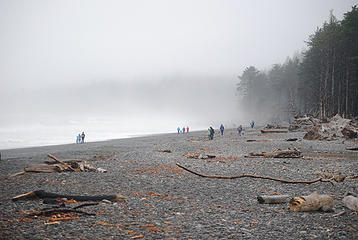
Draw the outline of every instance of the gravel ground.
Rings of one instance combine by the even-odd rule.
[[[178,163],[200,173],[211,175],[237,175],[246,173],[300,180],[316,178],[315,171],[324,170],[340,172],[346,175],[358,175],[358,154],[345,148],[356,146],[357,142],[341,141],[310,141],[302,140],[303,132],[260,135],[259,129],[246,129],[244,136],[238,136],[234,130],[227,130],[223,137],[216,135],[213,141],[208,140],[204,131],[185,134],[166,134],[102,142],[6,150],[2,150],[2,159],[0,163],[0,239],[187,239],[358,239],[358,214],[344,208],[340,199],[347,191],[358,193],[358,179],[347,179],[343,182],[335,184],[318,182],[313,184],[285,184],[269,180],[244,178],[230,180],[202,178],[180,169],[174,164]],[[40,201],[24,201],[12,202],[11,198],[19,194],[39,189],[56,193],[78,195],[110,194],[117,193],[126,196],[126,202],[111,203],[101,202],[97,205],[81,209],[96,216],[80,216],[76,219],[47,224],[50,217],[26,217],[25,212],[48,207]],[[334,212],[291,212],[287,204],[258,204],[256,197],[263,194],[278,193],[293,196],[307,195],[315,191],[321,194],[336,195]],[[31,174],[9,178],[10,174],[22,171],[26,163],[42,163],[48,159],[48,152],[61,159],[82,159],[95,166],[107,169],[108,173],[74,172]],[[294,146],[303,152],[304,157],[296,159],[280,159],[244,158],[250,152],[272,151],[277,148],[285,149]],[[217,155],[218,158],[209,160],[184,158],[182,154],[198,152]],[[284,139],[293,137],[300,138],[295,142],[288,142]],[[339,216],[333,215],[346,209],[346,214]],[[245,142],[249,139],[261,140],[258,142]],[[154,151],[170,149],[171,153]],[[66,204],[73,207],[77,204]]]

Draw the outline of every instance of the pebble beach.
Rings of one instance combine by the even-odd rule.
[[[358,179],[346,179],[342,182],[333,184],[329,182],[318,182],[311,184],[287,184],[272,180],[249,178],[227,179],[215,179],[200,177],[177,167],[177,163],[199,173],[209,175],[232,176],[243,174],[252,174],[294,180],[309,180],[317,178],[316,171],[338,172],[347,176],[358,175],[358,152],[345,149],[357,146],[358,142],[341,139],[333,141],[313,141],[303,140],[303,132],[274,133],[262,134],[259,127],[252,129],[244,129],[244,135],[239,136],[234,129],[225,130],[224,136],[220,136],[217,129],[213,140],[208,140],[207,131],[199,131],[182,134],[173,133],[89,143],[1,150],[0,173],[0,239],[283,239],[358,239],[358,213],[344,207],[341,199],[348,192],[358,195]],[[53,206],[38,200],[12,202],[12,197],[35,190],[44,190],[51,193],[78,195],[121,194],[127,199],[123,202],[100,201],[97,205],[91,205],[80,209],[94,215],[89,216],[78,214],[67,220],[50,221],[50,217],[38,216],[28,217],[28,212]],[[274,204],[259,204],[256,196],[286,194],[291,197],[308,195],[316,191],[320,194],[335,195],[335,206],[332,212],[291,212],[288,203]],[[62,160],[77,159],[83,160],[97,168],[107,169],[107,173],[89,172],[29,173],[10,178],[12,174],[23,171],[26,164],[37,164],[50,160],[47,154],[51,154]],[[271,152],[277,149],[286,149],[294,147],[299,149],[303,156],[299,158],[254,158],[245,157],[251,152]],[[203,159],[186,158],[183,154],[199,152],[216,156],[215,158]],[[68,206],[75,206],[79,203],[64,203]],[[285,141],[289,138],[298,138],[293,142]],[[337,216],[342,210],[346,213]]]

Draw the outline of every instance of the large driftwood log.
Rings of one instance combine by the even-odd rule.
[[[77,201],[101,201],[105,199],[111,201],[125,201],[125,197],[121,195],[116,194],[114,195],[101,195],[87,196],[67,195],[58,194],[54,193],[46,192],[42,190],[39,190],[35,191],[29,192],[13,197],[12,199],[13,201],[22,200],[46,199],[48,199],[65,198],[69,200],[73,199]]]
[[[287,183],[296,184],[301,183],[310,184],[321,181],[322,182],[326,182],[326,180],[321,178],[317,178],[312,180],[289,180],[271,177],[269,176],[264,176],[248,174],[243,174],[235,176],[217,176],[205,175],[198,173],[197,173],[178,164],[175,164],[179,167],[195,175],[202,177],[208,178],[225,179],[233,179],[246,177],[253,178],[265,179],[282,182],[283,183]]]
[[[295,197],[291,199],[289,203],[291,212],[292,211],[315,211],[319,210],[326,211],[330,211],[333,209],[334,205],[334,200],[332,196],[328,195],[321,195],[316,192],[315,192],[307,196],[305,196]]]
[[[354,211],[358,211],[358,198],[353,196],[347,196],[343,198],[342,201],[346,207]]]
[[[260,195],[262,196],[257,196],[257,199],[259,203],[264,204],[264,203],[269,204],[284,203],[288,201],[289,196],[287,195],[277,195],[273,196],[269,195]]]

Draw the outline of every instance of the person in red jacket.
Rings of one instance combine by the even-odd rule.
[[[189,133],[189,127],[187,125],[186,131],[187,129],[187,133]]]

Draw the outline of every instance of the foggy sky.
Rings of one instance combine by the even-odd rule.
[[[108,80],[123,81],[149,81],[173,74],[217,75],[236,76],[247,66],[253,65],[259,68],[266,68],[272,64],[282,62],[296,51],[301,51],[305,46],[304,41],[329,17],[329,10],[333,9],[338,19],[342,19],[342,14],[350,10],[352,5],[358,2],[351,0],[272,0],[268,1],[252,0],[193,0],[172,1],[168,0],[88,1],[8,0],[0,0],[0,67],[1,89],[50,85],[75,84],[83,82]]]
[[[336,17],[342,20],[342,14],[350,10],[355,1],[351,0],[261,0],[130,0],[126,1],[108,0],[0,0],[0,132],[11,125],[26,126],[31,123],[60,121],[61,116],[69,119],[74,113],[82,119],[103,116],[122,118],[131,116],[138,119],[159,119],[164,122],[171,117],[185,124],[196,122],[198,126],[205,126],[212,123],[233,122],[237,124],[244,114],[239,109],[235,90],[238,77],[247,66],[253,65],[260,69],[270,68],[272,64],[284,62],[287,57],[303,50],[307,39],[329,16],[329,12],[332,8]]]

